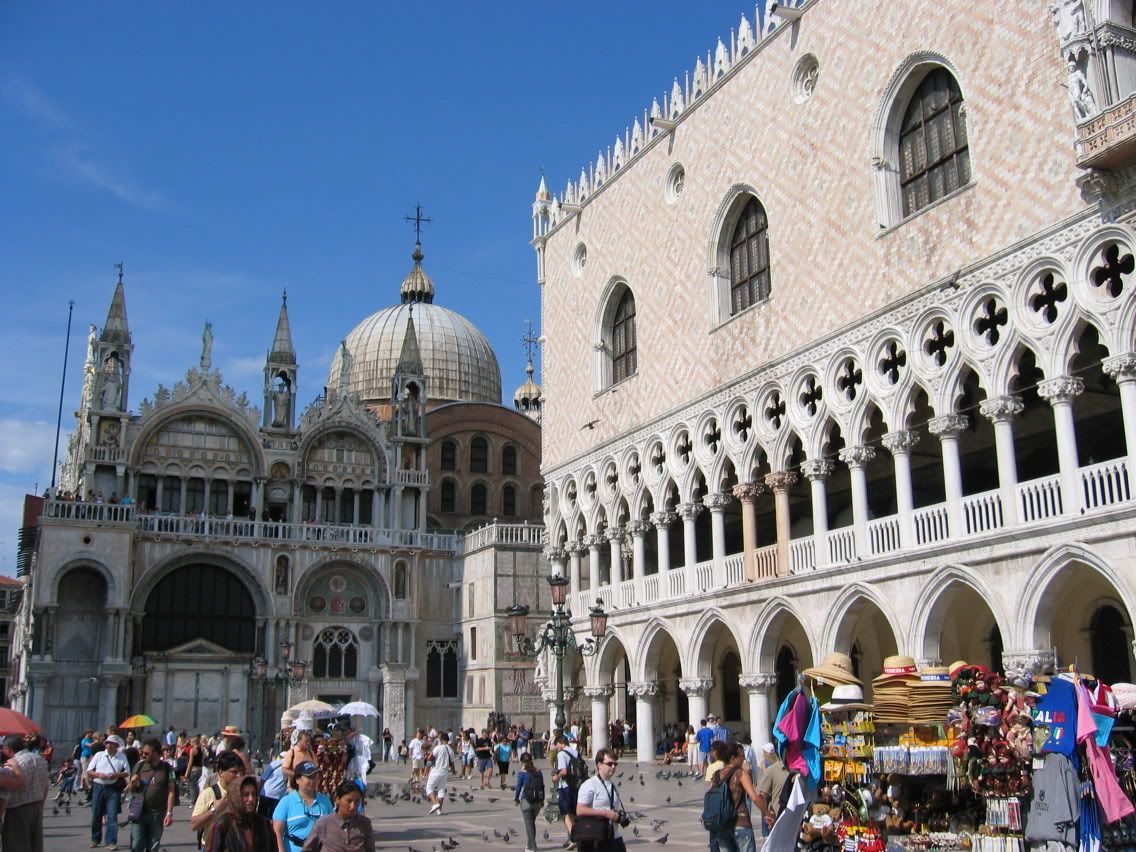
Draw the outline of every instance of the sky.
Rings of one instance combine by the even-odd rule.
[[[64,404],[64,440],[74,421],[88,324],[103,325],[121,261],[134,344],[130,408],[198,362],[204,321],[214,323],[214,363],[233,387],[260,402],[263,364],[285,286],[298,360],[301,407],[321,391],[337,343],[365,316],[396,301],[415,238],[405,216],[423,204],[425,267],[436,284],[437,302],[464,315],[485,332],[500,359],[505,397],[524,380],[524,321],[540,319],[531,236],[531,203],[543,167],[553,193],[561,188],[722,37],[755,9],[743,0],[542,3],[218,2],[181,3],[8,0],[0,4],[0,279],[4,295],[0,320],[0,503],[0,574],[13,574],[22,495],[49,484],[69,299],[75,302]]]

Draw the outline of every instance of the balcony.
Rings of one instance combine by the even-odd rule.
[[[429,475],[428,471],[424,471],[409,469],[395,469],[393,482],[398,485],[417,486],[427,486],[429,483]]]
[[[88,461],[107,463],[126,463],[126,452],[123,448],[115,446],[102,446],[88,445],[86,455]]]
[[[490,546],[527,547],[538,549],[543,548],[544,529],[543,525],[498,523],[494,522],[465,534],[462,543],[462,554],[468,554]]]
[[[1011,527],[1005,524],[1001,493],[996,490],[964,497],[960,507],[962,535],[950,536],[948,505],[942,503],[917,509],[911,515],[911,547],[901,545],[900,518],[895,515],[869,520],[861,534],[851,526],[828,531],[823,542],[813,535],[790,540],[787,569],[780,572],[777,545],[762,546],[751,554],[754,580],[746,579],[744,554],[736,554],[616,583],[580,591],[570,597],[570,609],[577,617],[584,616],[598,598],[606,609],[618,612],[646,606],[719,595],[728,590],[748,588],[789,575],[799,575],[854,565],[861,568],[875,560],[883,563],[910,555],[913,559],[954,547],[968,546],[1005,535],[1006,531],[1022,531],[1066,517],[1071,521],[1126,506],[1134,507],[1126,458],[1081,467],[1078,473],[1079,499],[1082,510],[1077,516],[1064,514],[1060,477],[1055,475],[1019,483],[1016,490],[1018,522]],[[818,549],[828,557],[822,566],[816,559]]]
[[[1115,169],[1136,160],[1136,93],[1116,104],[1105,108],[1090,120],[1077,127],[1075,141],[1077,163],[1080,168]]]
[[[55,500],[57,501],[44,501],[42,519],[49,522],[56,521],[73,521],[95,525],[109,525],[132,526],[136,521],[135,506],[129,505]]]

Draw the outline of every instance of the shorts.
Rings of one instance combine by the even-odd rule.
[[[473,766],[475,761],[474,755],[470,754],[462,754],[462,762],[463,766]]]
[[[477,770],[480,774],[491,770],[492,758],[482,758],[478,757],[476,761]]]
[[[412,761],[412,769],[420,769],[424,768],[425,763],[423,758],[417,758]]]
[[[565,786],[558,789],[558,806],[561,816],[575,815],[576,803],[576,791],[570,787]]]
[[[509,761],[503,761],[499,760],[496,762],[499,774],[503,777],[509,774]]]
[[[444,799],[446,794],[446,784],[448,776],[448,772],[444,770],[431,770],[428,775],[425,787],[425,792],[427,795],[436,794],[439,799]]]

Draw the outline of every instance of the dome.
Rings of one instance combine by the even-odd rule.
[[[514,408],[523,413],[538,418],[542,401],[542,391],[540,385],[534,382],[534,368],[530,359],[526,368],[526,381],[515,390],[514,397]]]
[[[496,356],[487,339],[478,328],[461,315],[433,303],[433,284],[421,268],[421,246],[415,246],[414,267],[402,286],[402,304],[382,309],[360,322],[344,339],[350,363],[347,390],[369,403],[390,402],[392,380],[397,369],[411,312],[427,387],[428,404],[451,401],[501,402],[501,374]],[[327,387],[338,388],[342,357],[337,352],[330,365]]]

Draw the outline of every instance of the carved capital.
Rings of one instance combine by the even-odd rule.
[[[843,448],[838,453],[838,458],[850,468],[863,468],[876,457],[876,451],[874,447],[863,445]]]
[[[569,556],[579,556],[587,552],[587,545],[582,541],[574,540],[566,542],[564,548]]]
[[[940,438],[957,436],[969,427],[969,418],[964,415],[950,414],[932,418],[928,423],[928,428],[931,434]]]
[[[677,522],[678,518],[677,512],[669,511],[664,511],[650,514],[650,522],[657,528],[667,528]]]
[[[739,676],[739,685],[751,692],[756,692],[762,694],[767,694],[773,689],[776,684],[776,675],[771,673],[744,673]]]
[[[831,459],[811,459],[802,463],[800,468],[801,472],[810,482],[826,480],[833,472],[835,465]]]
[[[722,492],[708,494],[703,498],[702,505],[712,512],[721,512],[734,502],[734,497],[730,494]]]
[[[767,486],[774,492],[782,492],[787,490],[799,481],[798,473],[791,471],[777,471],[765,475],[764,480]]]
[[[1032,649],[1030,650],[1003,652],[1002,657],[1003,666],[1008,680],[1031,678],[1037,675],[1053,671],[1055,664],[1054,655],[1052,649]]]
[[[1038,394],[1052,405],[1069,403],[1084,391],[1084,380],[1079,377],[1067,376],[1058,376],[1041,381],[1038,386]]]
[[[766,487],[763,482],[754,482],[742,483],[734,486],[732,490],[733,496],[743,503],[752,503],[760,496],[766,492]]]
[[[627,688],[628,694],[636,698],[653,697],[657,696],[660,692],[660,683],[657,681],[647,681],[645,682],[634,682],[628,683]]]
[[[600,686],[588,686],[583,688],[583,695],[591,700],[596,700],[609,698],[614,695],[614,687],[610,685],[602,685]]]
[[[697,678],[693,679],[685,679],[679,680],[678,685],[681,690],[689,697],[707,697],[713,686],[713,679],[709,678]]]
[[[884,435],[881,442],[884,447],[892,454],[905,454],[910,453],[919,440],[919,434],[911,430],[900,430]]]
[[[587,549],[597,548],[606,541],[605,540],[604,536],[599,534],[588,534],[583,537],[582,542]]]
[[[625,527],[614,526],[608,528],[605,532],[604,536],[608,542],[613,542],[618,544],[622,544],[627,540],[628,536]]]
[[[1096,203],[1117,190],[1117,181],[1114,175],[1105,170],[1096,168],[1087,168],[1076,178],[1075,182],[1084,200],[1090,203]]]
[[[641,537],[647,534],[652,528],[651,524],[647,521],[641,520],[636,520],[628,523],[625,528],[634,537]]]
[[[686,521],[692,520],[696,518],[698,514],[704,510],[704,506],[700,503],[690,502],[686,502],[680,504],[676,507],[680,516]]]
[[[541,689],[541,698],[547,703],[552,704],[556,698],[556,689]]]
[[[1019,397],[1011,395],[1006,395],[985,400],[980,403],[979,408],[980,413],[994,423],[1007,421],[1021,413],[1025,405]]]
[[[558,547],[550,547],[544,550],[544,555],[547,561],[554,563],[562,562],[566,558],[567,554],[564,548]]]
[[[1102,364],[1104,371],[1119,383],[1136,380],[1136,352],[1131,352],[1105,358]]]

